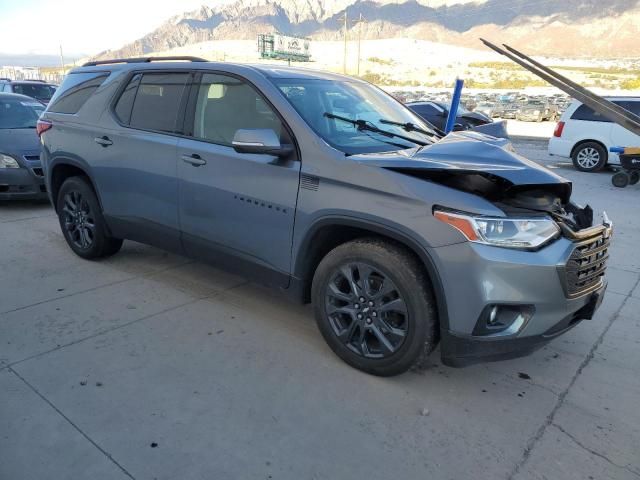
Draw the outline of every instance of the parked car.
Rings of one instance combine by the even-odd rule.
[[[1,201],[20,199],[30,200],[47,198],[44,185],[44,180],[40,160],[40,145],[36,130],[37,119],[44,109],[41,104],[26,96],[6,93],[0,93],[0,197]]]
[[[55,92],[57,85],[52,84],[39,80],[22,80],[0,79],[0,92],[10,93],[14,93],[28,96],[37,100],[45,105],[49,102]]]
[[[449,104],[442,102],[428,101],[426,102],[412,102],[405,104],[408,108],[435,127],[441,130],[445,128],[446,123],[449,113]],[[480,125],[484,125],[492,122],[492,119],[480,112],[471,112],[460,104],[456,117],[457,130],[468,130]]]
[[[516,113],[516,120],[530,122],[554,121],[558,119],[558,110],[556,105],[552,104],[545,100],[530,100],[519,107]]]
[[[489,118],[494,118],[499,116],[498,114],[499,112],[497,108],[495,103],[485,102],[480,102],[473,111],[484,115]]]
[[[576,169],[587,172],[601,171],[607,164],[620,164],[618,154],[610,152],[610,148],[616,146],[631,147],[640,145],[640,137],[595,112],[589,107],[576,100],[574,100],[561,117],[553,136],[549,141],[548,150],[550,155],[571,158]],[[635,114],[640,116],[640,97],[611,97],[610,100]]]
[[[440,341],[443,362],[455,366],[527,354],[595,313],[606,287],[604,272],[611,227],[607,222],[594,226],[587,210],[570,203],[571,182],[515,154],[509,142],[473,132],[458,132],[442,138],[413,112],[376,87],[355,78],[291,67],[140,59],[121,61],[93,62],[71,71],[38,122],[46,180],[66,243],[80,258],[95,259],[117,253],[124,239],[137,240],[203,260],[281,289],[297,300],[313,302],[317,325],[332,350],[351,366],[376,375],[395,375],[421,363]]]

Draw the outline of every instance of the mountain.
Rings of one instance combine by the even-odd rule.
[[[210,40],[255,40],[258,33],[280,32],[286,34],[304,36],[317,40],[337,40],[342,38],[343,18],[346,10],[349,19],[355,19],[361,14],[367,20],[362,29],[363,39],[405,37],[469,47],[478,47],[478,37],[485,36],[490,39],[523,48],[530,53],[550,56],[619,58],[638,56],[640,50],[640,0],[634,0],[331,0],[237,0],[236,2],[216,7],[203,5],[200,9],[173,17],[151,33],[119,49],[103,52],[95,58],[138,56]]]

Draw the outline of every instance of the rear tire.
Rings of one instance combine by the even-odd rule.
[[[436,346],[438,337],[436,309],[430,283],[418,259],[400,246],[377,239],[360,239],[340,245],[326,255],[320,263],[315,273],[312,285],[312,297],[317,325],[329,346],[340,358],[353,367],[373,375],[390,376],[403,373],[413,366],[420,366]]]
[[[607,163],[608,159],[608,155],[603,146],[595,142],[585,142],[576,147],[572,155],[572,160],[574,165],[577,170],[585,172],[595,172],[601,170]]]
[[[123,240],[110,237],[102,213],[97,197],[92,187],[84,177],[77,176],[66,179],[60,188],[57,200],[57,209],[61,228],[66,241],[71,249],[79,256],[86,259],[94,259],[108,257],[118,252],[122,246]]]
[[[634,185],[638,183],[639,180],[640,182],[640,172],[638,171],[633,171],[629,174],[630,178],[630,185]]]

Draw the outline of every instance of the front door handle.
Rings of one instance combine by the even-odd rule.
[[[183,162],[191,164],[193,166],[197,167],[207,164],[206,160],[203,159],[197,154],[186,155],[186,154],[181,156],[181,158]]]
[[[98,137],[94,138],[94,141],[98,144],[104,147],[107,147],[113,144],[113,142],[106,136],[101,136],[103,137]]]

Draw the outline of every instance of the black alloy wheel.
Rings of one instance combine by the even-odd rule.
[[[89,249],[93,245],[95,237],[95,219],[89,204],[80,192],[76,191],[70,191],[64,195],[63,200],[64,205],[61,214],[64,227],[68,236],[76,247],[80,249]]]
[[[368,358],[384,358],[396,352],[404,342],[409,328],[409,317],[406,304],[394,282],[378,269],[364,262],[346,264],[335,274],[327,286],[325,300],[325,309],[328,321],[337,338],[349,349],[358,355]]]

